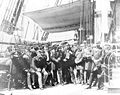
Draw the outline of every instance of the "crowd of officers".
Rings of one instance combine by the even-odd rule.
[[[84,44],[80,45],[69,45],[68,43],[64,43],[60,45],[44,46],[38,46],[40,45],[31,46],[28,50],[28,48],[23,51],[22,52],[17,49],[13,50],[15,51],[11,53],[11,58],[13,66],[12,71],[13,81],[14,85],[16,88],[18,87],[20,83],[26,87],[30,89],[33,89],[38,88],[43,89],[49,86],[54,86],[59,84],[63,85],[71,83],[78,84],[84,84],[88,85],[88,88],[87,89],[91,88],[92,86],[96,86],[99,88],[97,89],[102,89],[104,85],[103,82],[104,82],[104,78],[105,70],[107,69],[105,64],[104,62],[105,52],[107,52],[107,50],[105,51],[99,44],[97,45]]]

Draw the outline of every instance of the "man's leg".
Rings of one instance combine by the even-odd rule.
[[[87,75],[86,77],[87,72],[88,71],[84,70],[84,85],[86,82]]]
[[[56,69],[53,71],[54,75],[54,79],[56,83],[58,83],[57,72],[59,70]]]
[[[62,72],[63,84],[65,81],[65,69],[63,67]]]
[[[48,74],[45,70],[43,73],[43,85],[45,88],[45,84],[48,77]]]
[[[93,85],[94,86],[96,86],[97,82],[98,84],[98,79],[97,76]]]
[[[33,73],[32,74],[32,84],[33,88],[36,88],[35,83],[35,75],[37,74]]]
[[[98,89],[101,89],[103,86],[103,78],[105,77],[101,76],[102,77],[98,78]]]
[[[91,74],[89,86],[87,89],[91,88],[93,82],[96,77],[94,72],[92,73]]]
[[[83,81],[83,69],[81,67],[80,72],[80,83],[84,82]]]
[[[59,68],[58,72],[60,84],[64,83],[63,82],[62,74],[62,70],[60,69]]]
[[[74,71],[74,84],[76,84],[77,80],[77,69],[75,67],[73,73]]]
[[[41,72],[38,72],[37,70],[36,74],[38,75],[38,80],[39,88],[42,89],[43,88],[42,81],[42,76]]]
[[[27,84],[29,89],[32,90],[31,78],[30,77],[30,72],[27,72]]]

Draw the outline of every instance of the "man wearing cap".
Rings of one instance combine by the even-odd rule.
[[[38,56],[35,56],[32,60],[32,67],[34,67],[34,71],[35,69],[37,76],[38,74],[38,80],[39,88],[42,89],[44,89],[42,88],[46,85],[45,84],[47,77],[48,74],[47,73],[45,70],[46,64],[46,58],[47,60],[45,53],[44,55],[44,51],[42,50],[38,50],[36,51],[37,55]],[[42,73],[43,75],[43,83],[42,80]]]
[[[101,73],[101,64],[103,63],[103,59],[102,61],[104,54],[101,47],[99,46],[101,45],[97,45],[97,47],[93,49],[93,57],[92,58],[95,64],[94,63],[93,69],[91,73],[89,83],[90,81],[88,89],[91,88],[93,82],[95,79],[95,82],[93,86],[97,86],[96,85],[98,81],[97,75],[100,73]]]
[[[92,48],[91,47],[87,45],[88,46],[85,45],[83,52],[84,68],[84,83],[88,83],[89,77],[90,77],[91,69],[93,64],[92,55]]]
[[[61,61],[60,63],[61,58],[61,54],[58,48],[59,47],[54,45],[52,52],[51,50],[51,54],[50,58],[51,56],[51,61],[54,63],[55,67],[54,71],[53,69],[54,80],[55,84],[58,84],[58,78],[57,74],[59,67],[60,69],[60,65]]]
[[[83,52],[82,48],[78,48],[75,53],[75,58],[76,56],[75,60],[76,68],[74,68],[75,81],[79,80],[80,84],[82,82],[83,78],[83,68],[84,64],[83,59]],[[78,74],[78,78],[77,76]]]

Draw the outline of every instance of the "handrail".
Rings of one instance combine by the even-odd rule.
[[[108,78],[108,83],[110,85],[110,79],[111,79],[110,70],[111,70],[110,62],[111,63],[111,57],[113,57],[114,54],[115,54],[116,51],[114,50],[111,51],[111,50],[105,55],[105,57],[104,57],[103,61],[105,66],[106,66],[106,70],[107,70],[108,74],[104,73],[104,83],[106,82],[106,76]],[[107,67],[105,63],[105,59],[108,58],[108,63],[107,63]],[[113,65],[112,63],[111,65]],[[113,68],[114,66],[112,66]],[[110,55],[109,54],[110,54]],[[109,56],[108,55],[109,55]]]
[[[117,68],[118,64],[117,66],[116,61],[117,63],[116,58],[118,56],[115,55],[116,51],[115,51],[111,52],[111,53],[108,59],[108,67],[107,65],[108,69],[107,67],[108,74],[107,78],[108,76],[108,84],[111,85],[110,80],[111,80],[111,76],[110,73],[112,73],[112,69],[115,68]],[[111,59],[114,55],[115,59],[115,63],[110,65],[111,61]]]

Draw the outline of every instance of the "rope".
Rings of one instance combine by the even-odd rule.
[[[7,20],[7,19],[9,12],[8,10],[12,0],[9,0],[8,7],[7,6],[6,10],[3,20]]]
[[[62,0],[59,2],[59,6],[60,4],[61,6]]]
[[[36,27],[34,23],[34,34],[32,39],[34,40],[35,39],[36,31]]]
[[[1,0],[0,5],[0,9],[2,5],[4,0]]]
[[[24,39],[26,39],[27,34],[29,25],[30,22],[28,20],[28,22],[25,35]]]
[[[37,33],[36,38],[37,41],[39,37],[38,25],[36,28]]]
[[[16,16],[14,24],[16,27],[17,22],[21,12],[24,2],[24,0],[22,0],[19,4],[19,6],[16,13]]]
[[[19,8],[19,6],[21,2],[21,0],[18,0],[14,11],[12,20],[11,21],[12,24],[15,25],[15,20],[17,15],[17,11]]]
[[[59,2],[59,0],[56,0],[55,2],[55,6],[58,6]]]
[[[10,0],[9,6],[7,10],[8,10],[8,15],[7,13],[6,19],[9,23],[10,21],[10,19],[11,15],[10,15],[12,10],[13,4],[13,0]]]
[[[0,29],[2,33],[4,26],[4,21],[6,17],[6,15],[8,11],[7,9],[10,7],[8,5],[7,7],[4,14],[3,19],[1,25],[1,29]],[[10,4],[10,1],[9,2]]]
[[[16,3],[16,0],[14,0],[13,4],[11,5],[14,7],[11,8],[10,17],[9,15],[10,23],[13,17],[12,14],[13,14]]]

